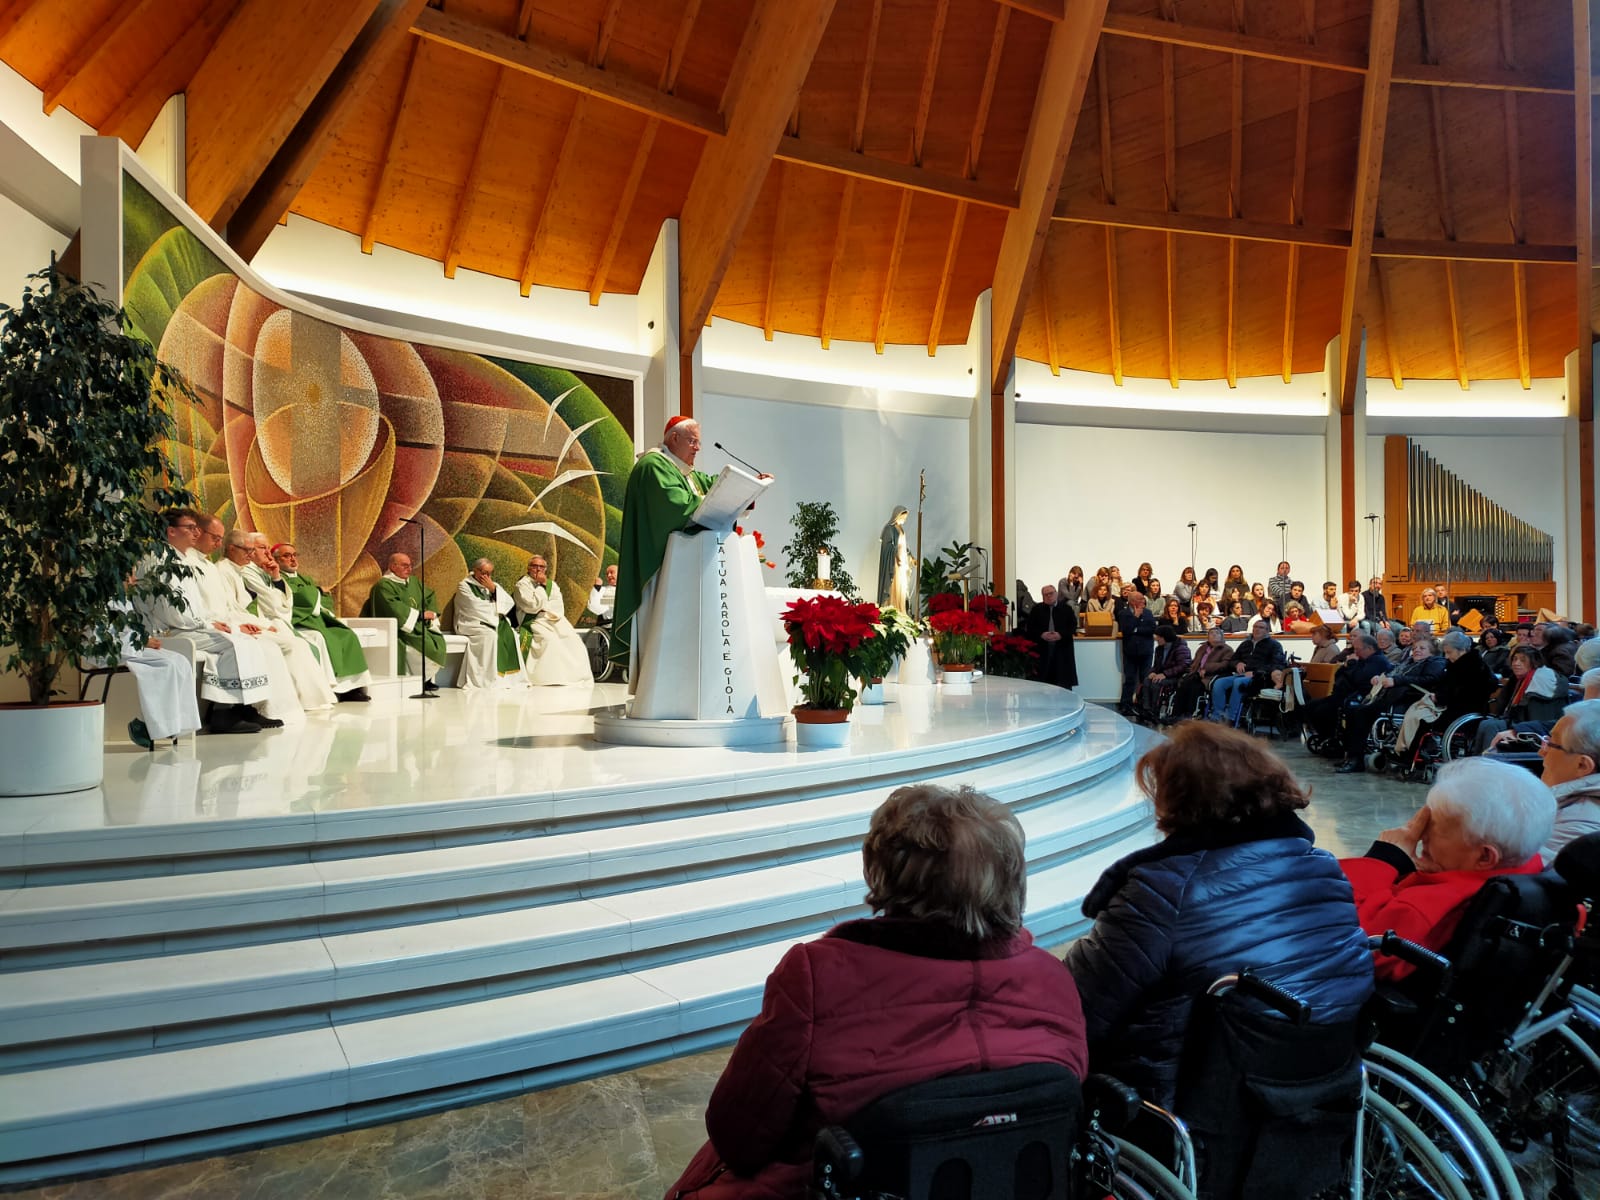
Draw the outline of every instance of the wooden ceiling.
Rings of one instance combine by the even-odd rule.
[[[1114,0],[1104,14],[1089,0],[746,0],[238,0],[0,0],[0,58],[89,125],[137,145],[170,93],[187,92],[189,201],[248,255],[288,211],[443,264],[598,296],[637,291],[663,219],[685,214],[686,254],[714,315],[775,332],[927,347],[966,341],[974,299],[995,282],[997,319],[1021,356],[1058,367],[1176,381],[1320,372],[1329,339],[1364,321],[1372,375],[1460,380],[1560,376],[1586,299],[1594,328],[1590,185],[1579,188],[1579,114],[1594,97],[1588,55],[1573,55],[1575,32],[1588,26],[1587,0]],[[788,116],[774,156],[757,111],[776,94]],[[821,41],[772,24],[798,7],[820,13]],[[1084,23],[1080,47],[1062,45],[1073,20]]]

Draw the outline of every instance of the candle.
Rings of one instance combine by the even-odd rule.
[[[831,581],[831,555],[825,550],[819,550],[817,557],[817,579],[824,581]]]

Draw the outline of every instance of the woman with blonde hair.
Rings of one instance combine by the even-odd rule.
[[[1126,857],[1108,869],[1092,889],[1082,911],[1096,923],[1065,955],[1083,1001],[1093,1071],[1113,1073],[1154,1103],[1172,1107],[1178,1063],[1194,999],[1221,975],[1251,968],[1308,1002],[1314,1025],[1352,1021],[1373,991],[1373,965],[1348,881],[1333,856],[1315,847],[1313,832],[1297,815],[1310,801],[1284,763],[1246,733],[1201,722],[1186,722],[1139,759],[1135,779],[1152,802],[1163,841]]]
[[[667,1196],[706,1200],[807,1197],[813,1142],[819,1127],[843,1121],[889,1091],[940,1076],[1038,1063],[1056,1063],[1083,1077],[1087,1062],[1082,1013],[1072,980],[1056,956],[1036,947],[1022,923],[1027,878],[1023,830],[1007,806],[970,789],[921,784],[898,788],[874,814],[861,852],[871,918],[844,922],[818,939],[791,947],[767,981],[761,1013],[741,1036],[709,1101],[706,1118],[709,1139]]]

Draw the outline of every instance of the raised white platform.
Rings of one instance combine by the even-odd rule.
[[[742,748],[603,747],[592,738],[593,712],[621,702],[619,686],[450,694],[430,702],[384,697],[258,737],[212,737],[153,755],[111,747],[102,791],[0,802],[0,1186],[204,1154],[410,1115],[615,1070],[732,1040],[757,1010],[763,979],[789,944],[862,912],[859,846],[872,811],[892,787],[914,780],[969,782],[1015,806],[1029,836],[1029,926],[1042,941],[1059,942],[1081,927],[1080,899],[1105,865],[1154,838],[1149,808],[1133,787],[1129,767],[1146,734],[1056,688],[987,678],[966,695],[890,686],[886,705],[858,709],[847,749],[797,752],[792,742]]]

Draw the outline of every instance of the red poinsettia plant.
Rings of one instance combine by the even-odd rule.
[[[1004,597],[990,594],[975,594],[969,599],[968,610],[983,617],[996,629],[1003,627],[1008,604]]]
[[[851,684],[852,677],[864,677],[870,667],[863,646],[877,635],[881,614],[876,604],[852,603],[836,595],[821,595],[792,601],[783,614],[791,658],[798,671],[794,681],[799,684],[806,708],[850,711],[858,694]]]
[[[768,559],[764,553],[765,541],[763,534],[758,530],[751,530],[750,535],[755,540],[758,556],[758,560],[765,568],[775,569],[777,565],[774,561]],[[745,531],[736,523],[734,529],[736,535],[744,536]]]
[[[965,606],[961,594],[957,592],[939,592],[928,597],[927,610],[930,615],[963,610]]]
[[[928,620],[933,633],[934,647],[941,664],[947,666],[970,666],[977,661],[995,631],[992,625],[982,616],[973,612],[958,609],[933,613]]]
[[[1028,678],[1037,664],[1038,650],[1031,638],[1015,633],[1003,634],[994,635],[989,644],[989,655],[986,670],[989,674],[1014,678]]]

